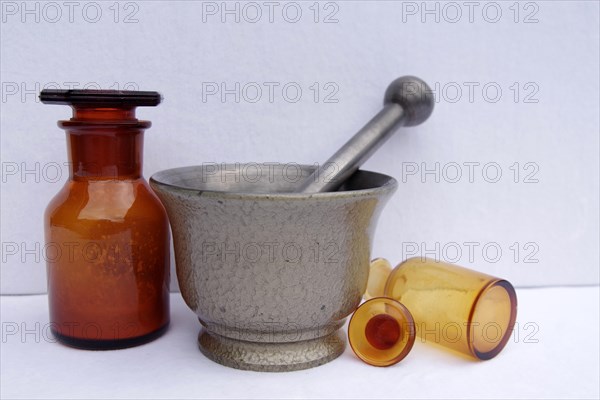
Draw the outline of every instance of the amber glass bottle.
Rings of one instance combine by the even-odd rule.
[[[43,90],[40,96],[42,103],[71,105],[74,117],[57,124],[66,131],[69,159],[70,177],[59,193],[52,199],[45,212],[45,229],[48,288],[51,330],[57,339],[67,345],[89,349],[113,349],[133,346],[147,342],[161,335],[167,328],[169,321],[169,230],[166,212],[142,175],[143,132],[152,124],[148,121],[136,120],[135,106],[157,106],[161,99],[157,92],[138,92],[82,90]]]

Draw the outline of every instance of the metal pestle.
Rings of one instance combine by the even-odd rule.
[[[388,87],[384,96],[384,108],[360,130],[331,157],[306,179],[298,192],[303,193],[310,193],[334,191],[348,178],[401,126],[415,126],[425,121],[432,113],[434,106],[434,99],[432,91],[425,82],[415,76],[404,76],[393,81]]]

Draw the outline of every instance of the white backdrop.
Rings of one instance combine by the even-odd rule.
[[[380,109],[384,89],[397,76],[414,74],[429,82],[438,100],[432,118],[421,126],[400,131],[363,168],[396,176],[401,185],[381,216],[372,255],[389,258],[394,264],[412,255],[434,256],[506,278],[518,286],[599,284],[599,96],[599,38],[597,1],[474,2],[386,2],[382,1],[286,2],[171,2],[162,1],[108,2],[2,2],[1,47],[1,156],[2,160],[1,217],[2,249],[1,292],[5,294],[45,292],[43,209],[67,178],[65,136],[55,123],[70,116],[69,108],[43,105],[36,99],[40,88],[64,87],[158,90],[165,100],[158,108],[139,109],[138,115],[153,122],[145,141],[145,177],[166,168],[211,162],[322,162]]]

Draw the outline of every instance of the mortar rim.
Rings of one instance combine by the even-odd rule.
[[[150,177],[149,181],[152,187],[157,187],[171,192],[176,191],[197,195],[216,197],[244,199],[263,199],[274,200],[278,199],[293,200],[325,199],[330,198],[351,198],[381,194],[389,194],[394,193],[398,186],[398,182],[394,177],[378,172],[360,169],[358,172],[364,173],[388,179],[384,184],[371,188],[364,189],[317,193],[274,192],[268,193],[258,193],[238,191],[212,190],[206,190],[176,185],[159,180],[161,175],[196,168],[200,169],[203,165],[193,165],[191,166],[178,167],[161,170],[155,173]],[[308,170],[315,169],[314,165],[300,164],[296,164],[300,167]],[[236,164],[224,164],[226,167],[250,165],[252,163],[238,163]]]

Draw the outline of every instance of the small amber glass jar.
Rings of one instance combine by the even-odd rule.
[[[437,344],[480,360],[488,360],[499,354],[509,340],[516,320],[517,300],[514,288],[508,281],[459,266],[423,257],[414,257],[406,260],[393,269],[386,259],[378,258],[371,262],[368,284],[364,297],[367,301],[355,311],[348,328],[351,346],[357,356],[367,363],[377,366],[389,366],[403,359],[411,349],[415,333],[424,341]]]
[[[516,320],[517,300],[514,288],[508,281],[466,268],[424,257],[414,257],[403,262],[394,269],[387,280],[384,295],[397,300],[409,309],[415,320],[417,334],[424,340],[435,343],[481,360],[487,360],[493,358],[504,348],[510,337]]]
[[[135,119],[135,106],[157,106],[161,99],[157,92],[141,92],[74,90],[43,90],[40,97],[43,103],[71,105],[74,116],[69,120],[59,122],[58,126],[66,130],[69,158],[70,176],[65,185],[49,204],[45,213],[45,227],[48,291],[51,331],[60,342],[74,347],[90,349],[113,349],[134,346],[154,339],[166,331],[169,321],[169,274],[170,252],[168,220],[164,208],[142,175],[143,133],[152,123]]]
[[[384,297],[374,297],[362,304],[354,313],[349,323],[348,334],[350,345],[356,355],[370,365],[385,367],[397,363],[406,357],[412,349],[415,339],[415,324],[412,316],[404,305],[393,299]]]

